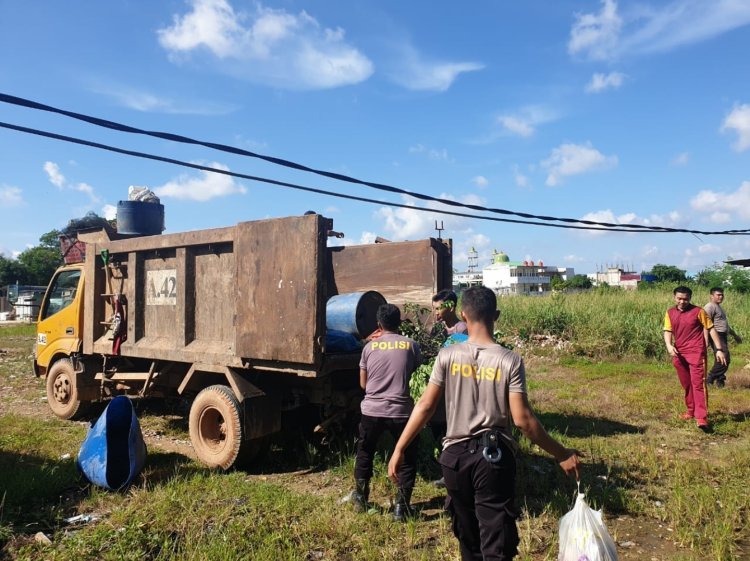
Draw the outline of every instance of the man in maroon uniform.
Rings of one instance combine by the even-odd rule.
[[[454,533],[458,539],[462,561],[496,561],[513,559],[517,552],[518,536],[516,524],[515,493],[516,452],[518,447],[511,433],[511,421],[535,444],[554,456],[566,473],[578,476],[579,468],[578,452],[566,448],[548,434],[536,417],[527,400],[524,362],[520,356],[495,343],[493,336],[493,326],[498,316],[496,294],[487,287],[471,287],[462,294],[462,315],[468,327],[469,341],[441,349],[425,392],[417,404],[394,450],[387,472],[394,482],[401,483],[400,467],[406,456],[405,452],[435,411],[441,395],[445,393],[448,428],[440,459],[448,495],[445,508],[451,513]]]
[[[376,317],[382,335],[367,343],[363,349],[360,362],[360,385],[365,391],[365,396],[361,404],[361,417],[354,472],[356,487],[350,496],[356,511],[366,511],[369,494],[369,484],[373,471],[373,460],[378,440],[386,429],[398,440],[413,408],[413,401],[410,395],[409,384],[410,377],[421,361],[420,349],[416,342],[397,333],[401,321],[399,308],[392,304],[384,304],[379,307]],[[405,451],[405,460],[399,472],[399,482],[394,515],[394,520],[403,521],[410,513],[410,500],[416,478],[417,448],[415,443]]]
[[[706,350],[709,335],[717,348],[716,360],[722,364],[726,364],[726,359],[719,337],[713,324],[703,308],[691,304],[692,289],[684,286],[678,286],[673,291],[676,306],[666,312],[664,320],[664,338],[665,344],[685,393],[686,412],[680,416],[684,419],[696,419],[698,428],[704,431],[710,431],[707,408],[706,369]]]

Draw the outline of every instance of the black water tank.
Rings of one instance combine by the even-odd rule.
[[[150,235],[161,234],[164,229],[164,205],[157,203],[138,201],[119,201],[117,207],[117,231],[119,234],[136,235]]]

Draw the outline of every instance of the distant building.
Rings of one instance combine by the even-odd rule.
[[[453,277],[453,286],[455,290],[459,290],[473,286],[481,286],[483,283],[483,274],[481,270],[478,270],[478,252],[472,247],[468,253],[468,263],[467,270],[462,272],[454,272]]]
[[[640,282],[654,282],[657,278],[653,275],[626,271],[620,267],[615,266],[613,267],[608,267],[604,270],[591,274],[587,275],[592,281],[595,286],[600,286],[604,284],[615,287],[620,287],[627,290],[635,290]]]
[[[492,289],[497,293],[501,295],[530,294],[538,294],[551,291],[551,282],[553,278],[558,277],[564,281],[574,277],[574,268],[544,265],[542,261],[535,262],[531,260],[523,261],[511,261],[508,255],[496,251],[493,255],[492,264],[484,268],[482,272],[484,285]]]
[[[3,319],[20,319],[35,320],[38,316],[40,305],[47,287],[39,286],[32,286],[14,284],[0,288],[0,314]]]
[[[453,281],[454,289],[458,289],[467,288],[473,286],[481,286],[483,283],[483,271],[466,271],[462,272],[453,272]]]

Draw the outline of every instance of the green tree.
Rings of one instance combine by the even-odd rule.
[[[27,279],[26,272],[17,260],[6,258],[0,255],[0,288],[17,282],[20,284],[28,284]]]
[[[550,288],[555,291],[564,290],[564,289],[566,285],[565,283],[560,276],[553,276],[550,281]]]
[[[42,286],[47,285],[55,271],[62,263],[62,258],[60,252],[59,247],[53,248],[45,247],[40,245],[26,250],[19,255],[17,260],[26,273],[26,284]]]
[[[587,275],[579,274],[572,277],[565,283],[568,288],[579,289],[587,289],[592,288],[593,284],[591,280]]]
[[[664,282],[677,283],[687,281],[686,271],[671,265],[655,264],[649,273],[656,277],[657,282]]]
[[[707,288],[717,287],[728,288],[741,293],[750,293],[750,269],[738,267],[728,264],[716,264],[701,271],[696,275],[696,283]]]
[[[57,230],[53,230],[49,232],[44,234],[40,238],[40,242],[39,246],[48,249],[54,249],[59,251],[60,245],[59,239],[61,232]]]

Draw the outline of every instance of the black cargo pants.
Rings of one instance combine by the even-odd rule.
[[[451,445],[442,452],[439,460],[441,464],[447,491],[446,508],[452,516],[454,534],[458,538],[462,561],[490,561],[511,560],[516,554],[519,541],[516,523],[517,514],[514,507],[515,493],[516,463],[514,454],[505,443],[499,444],[502,456],[499,462],[494,464],[487,461],[482,454],[482,446],[478,438]]]
[[[708,372],[707,381],[710,385],[715,382],[720,382],[724,383],[726,380],[726,374],[729,368],[731,358],[728,347],[728,334],[725,332],[721,332],[717,331],[717,335],[719,336],[721,347],[717,348],[712,338],[709,336],[709,342],[714,354],[714,363],[712,369]],[[716,353],[719,349],[724,351],[724,353],[726,360],[726,365],[722,365],[716,358]]]
[[[359,436],[357,440],[357,445],[354,475],[357,480],[363,479],[370,480],[373,473],[373,460],[379,438],[386,429],[391,433],[396,442],[407,424],[408,418],[387,418],[362,415],[359,426]],[[413,489],[415,483],[417,466],[418,437],[405,449],[403,461],[398,471],[399,488],[408,489]]]

